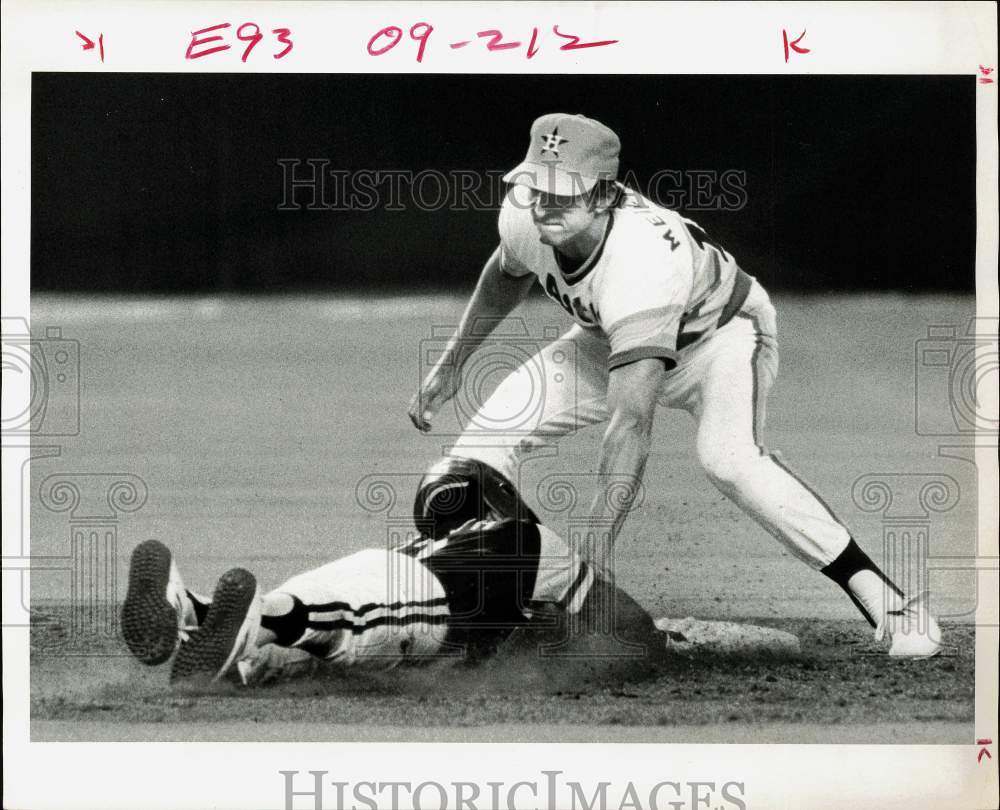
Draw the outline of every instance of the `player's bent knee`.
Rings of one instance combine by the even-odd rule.
[[[738,488],[753,475],[753,469],[759,458],[759,450],[754,446],[747,448],[731,448],[724,451],[699,451],[699,459],[706,474],[712,483],[724,491]]]
[[[448,456],[435,463],[422,478],[415,498],[413,510],[415,526],[423,535],[436,539],[443,537],[470,520],[499,520],[504,519],[527,520],[533,523],[539,522],[534,513],[521,498],[513,484],[500,473],[485,463],[470,459]]]

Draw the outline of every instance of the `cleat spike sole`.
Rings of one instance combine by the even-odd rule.
[[[218,681],[232,665],[240,649],[245,624],[257,593],[256,578],[245,569],[235,568],[225,573],[220,579],[204,622],[188,642],[182,646],[174,662],[170,677],[171,682],[194,679]]]
[[[128,589],[121,611],[121,625],[122,635],[129,650],[143,664],[153,666],[164,663],[172,655],[178,644],[178,625],[176,611],[166,597],[172,559],[171,553],[165,545],[155,540],[147,540],[136,547],[131,557],[128,581]]]

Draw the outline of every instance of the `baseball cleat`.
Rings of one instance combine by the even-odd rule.
[[[253,652],[260,624],[261,605],[255,577],[245,569],[234,568],[224,574],[216,587],[210,607],[198,631],[182,646],[174,660],[170,681],[207,678],[213,682],[218,681],[240,660]]]
[[[187,638],[187,631],[198,625],[195,611],[169,549],[160,541],[148,540],[139,545],[133,552],[130,563],[127,593],[121,609],[122,635],[131,653],[144,664],[152,666],[165,662],[173,653],[181,641]]]
[[[875,641],[881,641],[887,632],[892,639],[888,655],[895,657],[927,658],[937,654],[941,648],[942,633],[936,619],[930,614],[928,606],[929,593],[925,591],[909,599],[897,610],[887,612],[886,617],[876,630]]]

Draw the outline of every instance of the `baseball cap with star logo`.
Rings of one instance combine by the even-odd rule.
[[[517,167],[503,177],[504,182],[526,186],[560,196],[576,196],[589,192],[599,180],[616,180],[619,164],[620,140],[612,130],[596,120],[578,114],[552,113],[538,118],[531,127],[530,142],[526,157]]]

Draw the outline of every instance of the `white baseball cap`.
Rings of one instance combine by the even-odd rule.
[[[531,128],[529,147],[525,159],[514,169],[503,177],[504,182],[527,186],[540,191],[562,196],[578,196],[588,192],[601,180],[614,181],[617,177],[619,165],[620,140],[614,132],[602,123],[579,114],[551,113],[536,119]]]

